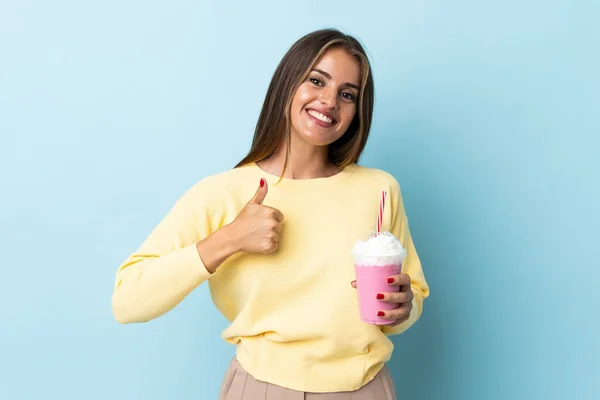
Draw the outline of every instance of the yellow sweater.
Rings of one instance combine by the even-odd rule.
[[[284,179],[276,185],[278,178],[263,171],[255,163],[202,179],[185,193],[137,251],[124,261],[117,273],[113,297],[113,312],[119,323],[144,322],[160,316],[174,307],[199,285],[207,280],[215,306],[231,323],[222,335],[225,340],[237,346],[236,356],[244,369],[257,379],[295,390],[310,392],[328,392],[356,390],[372,380],[392,354],[393,346],[387,335],[403,332],[419,318],[424,300],[429,292],[411,237],[398,183],[389,173],[352,164],[333,177],[302,180]],[[393,328],[369,325],[360,321],[356,290],[349,284],[355,277],[351,250],[356,240],[368,231],[375,229],[381,190],[388,190],[388,195],[383,228],[395,234],[408,251],[402,270],[410,275],[415,296],[412,314],[408,321]],[[269,190],[264,204],[279,209],[285,216],[277,252],[270,254],[238,253],[228,259],[211,275],[204,266],[195,247],[196,243],[233,220],[255,193],[261,178],[268,180]]]

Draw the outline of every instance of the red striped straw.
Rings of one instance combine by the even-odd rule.
[[[385,203],[387,192],[382,190],[381,195],[378,217],[377,226],[377,234],[381,233],[382,224],[382,220],[385,207]]]

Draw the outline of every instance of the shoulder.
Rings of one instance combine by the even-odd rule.
[[[399,189],[400,185],[397,179],[393,175],[386,171],[381,169],[365,167],[365,166],[356,165],[353,175],[362,180],[368,181],[383,187],[387,187],[395,189]]]
[[[206,176],[197,182],[193,187],[201,189],[210,188],[218,190],[220,188],[229,188],[237,186],[240,181],[244,181],[254,176],[253,168],[250,166],[244,166],[227,170]]]
[[[207,202],[218,201],[223,198],[223,195],[227,193],[234,193],[238,191],[240,186],[240,181],[245,179],[247,175],[243,168],[236,168],[232,169],[205,176],[192,185],[183,196],[192,202]]]
[[[391,205],[394,209],[402,204],[402,190],[399,181],[390,173],[384,170],[375,168],[371,168],[357,165],[354,172],[353,176],[356,176],[355,186],[359,186],[361,193],[381,193],[381,191],[386,191]]]
[[[199,188],[212,187],[217,188],[226,185],[234,184],[241,179],[245,172],[243,168],[235,168],[231,169],[206,176],[195,183],[194,187],[201,187]]]

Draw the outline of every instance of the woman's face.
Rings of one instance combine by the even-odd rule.
[[[312,69],[307,78],[299,87],[292,100],[291,107],[291,134],[315,146],[326,146],[336,141],[346,132],[356,113],[360,84],[360,66],[358,60],[339,47],[327,51]]]

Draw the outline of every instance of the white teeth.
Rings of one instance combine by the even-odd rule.
[[[308,110],[308,113],[318,119],[324,122],[328,123],[332,123],[334,121],[329,117],[328,117],[316,111],[312,110]]]

